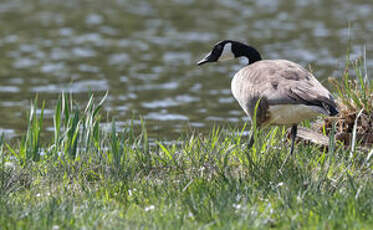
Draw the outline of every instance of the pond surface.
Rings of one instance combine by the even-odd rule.
[[[228,0],[107,0],[103,1],[63,0],[1,0],[0,5],[0,130],[8,136],[15,136],[24,132],[27,122],[26,115],[32,99],[37,95],[47,101],[46,117],[51,118],[56,100],[62,91],[72,93],[77,102],[83,105],[87,102],[89,92],[93,92],[99,98],[109,90],[109,95],[105,108],[110,118],[114,117],[120,126],[125,126],[132,118],[137,122],[142,115],[152,137],[160,136],[170,140],[188,127],[204,132],[214,124],[230,123],[235,126],[242,125],[246,118],[230,92],[230,82],[232,75],[245,64],[239,61],[216,65],[195,66],[196,61],[206,54],[217,41],[225,39],[240,40],[255,46],[266,59],[281,58],[292,60],[306,66],[311,66],[314,73],[321,81],[330,76],[339,76],[342,71],[347,50],[350,44],[353,57],[361,56],[364,44],[367,50],[369,72],[373,67],[373,3],[369,0],[329,0],[294,0],[280,1],[270,0],[250,1]]]

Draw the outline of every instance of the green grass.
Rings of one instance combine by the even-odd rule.
[[[111,132],[100,125],[102,103],[96,106],[91,99],[84,111],[76,110],[68,97],[63,95],[57,104],[54,117],[55,129],[53,140],[43,146],[39,140],[43,118],[35,115],[36,105],[31,109],[28,131],[18,144],[8,144],[1,138],[0,189],[0,229],[132,229],[136,228],[183,229],[199,228],[210,229],[263,229],[267,228],[286,229],[371,229],[373,225],[373,200],[372,161],[367,152],[355,152],[353,160],[349,157],[350,151],[337,144],[335,148],[328,151],[317,146],[298,144],[296,148],[296,159],[288,161],[280,171],[281,166],[288,152],[288,144],[283,143],[284,129],[275,128],[263,133],[259,132],[256,145],[250,151],[246,147],[247,137],[242,137],[240,130],[214,128],[207,136],[193,135],[178,139],[181,144],[149,143],[145,127],[137,134],[132,126],[118,132],[113,123]]]
[[[241,134],[243,130],[215,127],[207,135],[197,134],[185,134],[172,144],[166,144],[160,140],[149,143],[145,125],[138,131],[131,125],[122,130],[117,130],[114,121],[110,129],[102,123],[101,109],[105,98],[95,104],[93,96],[85,108],[80,109],[70,96],[62,94],[56,105],[54,116],[54,136],[49,140],[42,140],[44,102],[38,112],[36,99],[29,113],[28,128],[23,138],[9,142],[0,137],[0,229],[216,229],[373,229],[373,150],[362,148],[347,148],[336,142],[328,149],[315,145],[298,143],[295,150],[296,156],[283,164],[289,150],[289,144],[284,139],[286,129],[277,127],[264,131],[258,131],[254,147],[248,151],[246,144],[249,138]]]

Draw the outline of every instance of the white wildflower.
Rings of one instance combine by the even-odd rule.
[[[5,170],[6,169],[10,169],[14,170],[16,167],[14,163],[12,162],[5,162],[4,165]]]
[[[150,205],[150,206],[145,207],[145,211],[147,212],[155,209],[155,206],[154,205]]]
[[[134,195],[132,194],[137,190],[135,189],[131,190],[130,188],[128,191],[128,195],[130,196]]]
[[[234,207],[237,211],[238,210],[242,208],[242,205],[240,204],[233,204],[233,209]]]
[[[277,188],[283,186],[284,184],[285,183],[281,182],[277,184],[276,187]]]

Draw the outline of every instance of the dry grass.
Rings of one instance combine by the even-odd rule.
[[[339,113],[338,117],[326,117],[322,120],[319,121],[314,124],[314,128],[320,132],[325,134],[329,134],[332,128],[333,121],[336,123],[336,139],[343,142],[346,145],[351,145],[355,140],[363,145],[368,146],[373,145],[373,82],[369,81],[367,73],[363,74],[363,63],[361,59],[351,62],[347,62],[342,79],[329,78],[329,82],[333,85],[337,93],[337,101],[340,113]]]

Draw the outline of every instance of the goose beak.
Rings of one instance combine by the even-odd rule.
[[[210,52],[209,54],[204,57],[204,58],[197,62],[197,66],[198,64],[199,66],[204,64],[208,62],[213,62],[212,54]]]

